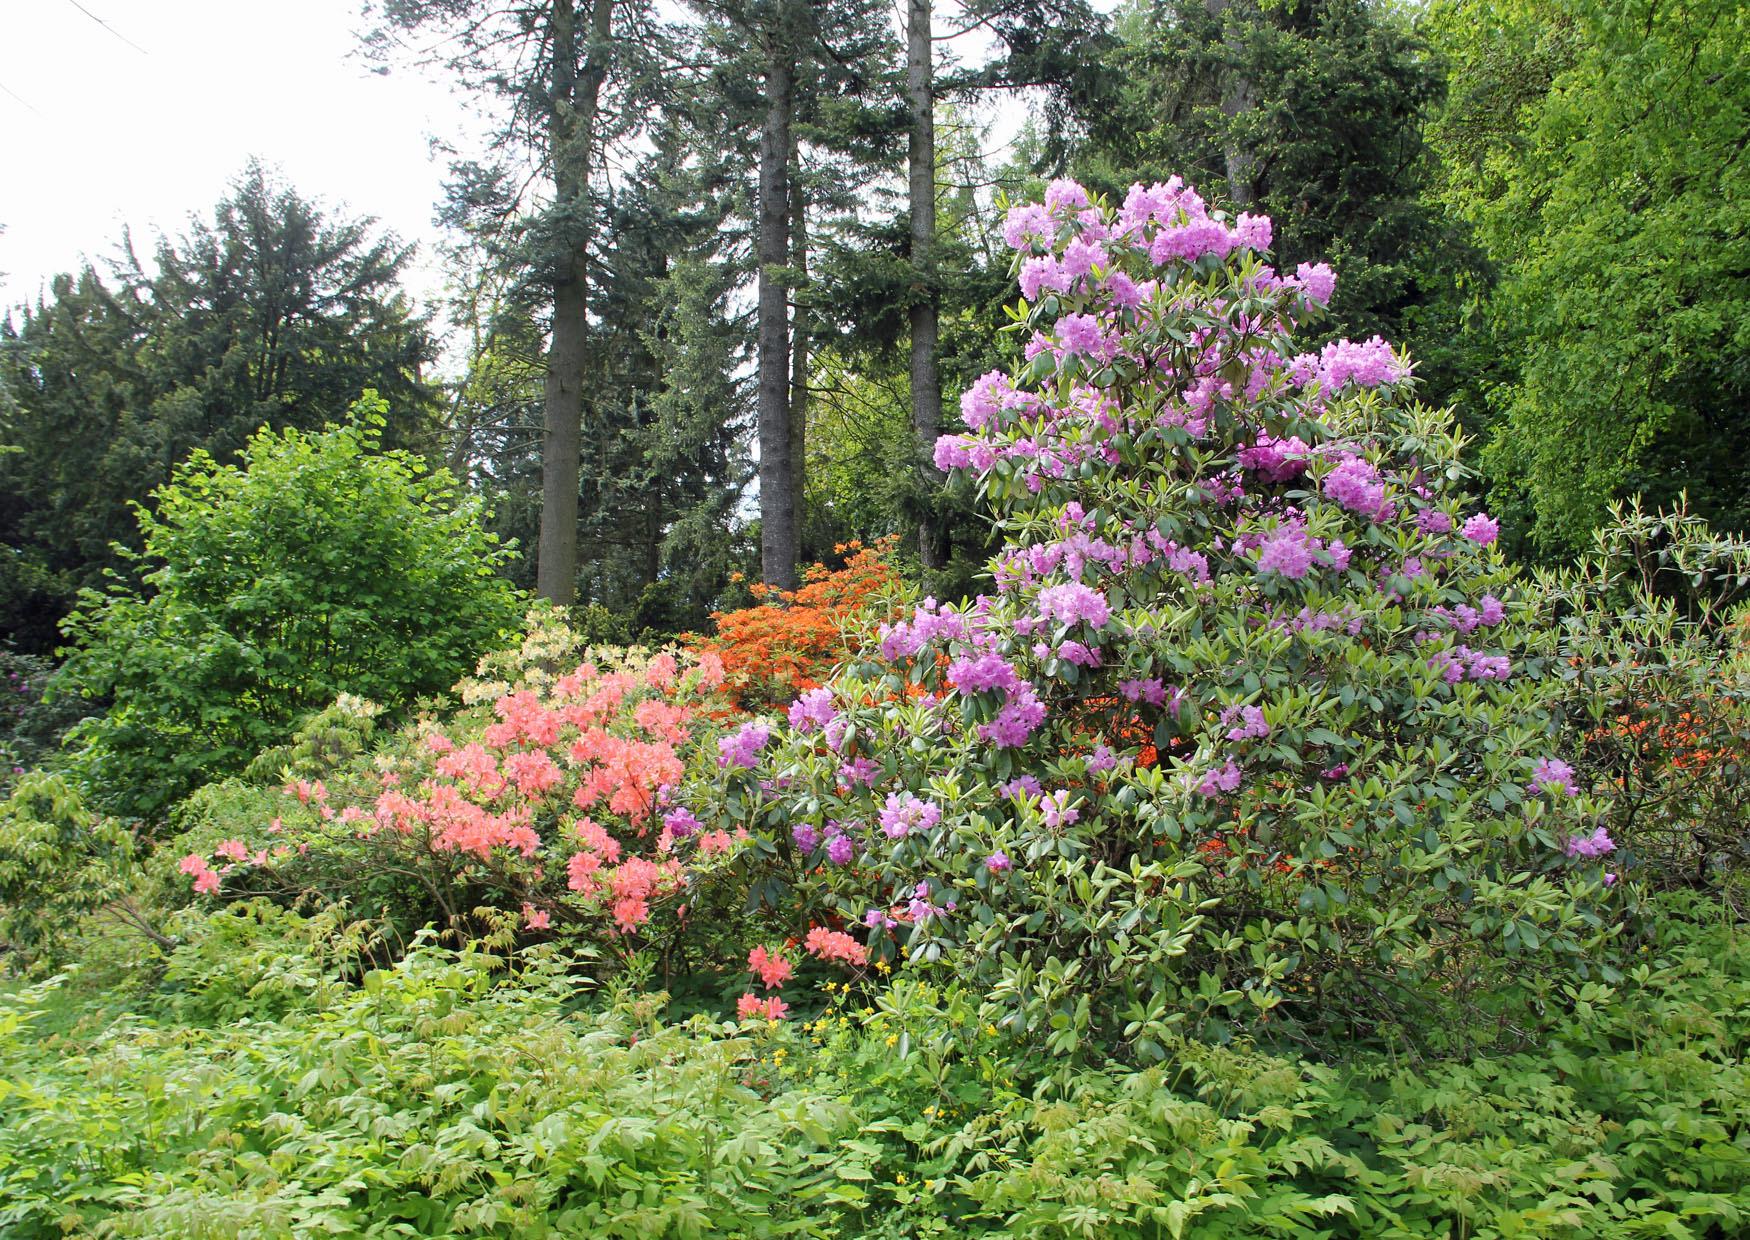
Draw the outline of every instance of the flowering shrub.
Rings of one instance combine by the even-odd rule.
[[[836,548],[848,556],[843,566],[833,571],[818,563],[804,570],[804,585],[792,592],[756,583],[750,588],[759,605],[715,614],[717,635],[690,640],[694,649],[716,653],[722,660],[732,692],[743,705],[756,708],[786,701],[798,692],[816,686],[829,675],[834,666],[856,650],[856,623],[871,614],[876,621],[890,617],[900,582],[891,560],[897,540],[887,537],[868,547],[856,541]]]
[[[1574,570],[1547,573],[1543,595],[1550,604],[1549,623],[1561,632],[1566,669],[1562,704],[1582,782],[1608,790],[1612,799],[1601,831],[1622,868],[1656,885],[1719,887],[1750,863],[1750,841],[1743,828],[1743,800],[1750,777],[1750,654],[1744,598],[1750,590],[1750,543],[1713,535],[1704,522],[1683,511],[1650,513],[1633,504],[1613,508],[1611,520],[1595,534],[1594,548]]]
[[[1065,180],[1007,217],[1024,301],[1013,317],[1029,338],[1016,373],[984,375],[961,400],[966,430],[939,441],[937,465],[974,478],[1007,543],[990,565],[995,591],[956,608],[927,599],[833,681],[798,699],[771,739],[726,763],[731,789],[695,793],[692,810],[762,823],[772,850],[861,930],[871,959],[940,963],[986,989],[988,1018],[1067,1052],[1095,1037],[1156,1055],[1176,1025],[1206,1032],[1285,1017],[1378,1030],[1423,1004],[1462,997],[1495,960],[1568,963],[1580,970],[1613,930],[1608,849],[1594,846],[1598,807],[1565,775],[1548,709],[1553,645],[1494,546],[1496,522],[1462,505],[1458,437],[1447,417],[1414,404],[1411,362],[1378,338],[1299,351],[1293,334],[1328,302],[1335,276],[1321,264],[1281,275],[1268,265],[1269,220],[1221,215],[1176,179],[1106,204]]]
[[[604,943],[676,928],[699,874],[722,866],[746,833],[701,827],[695,818],[667,803],[694,755],[710,753],[724,672],[716,655],[579,648],[577,637],[550,612],[536,611],[521,648],[482,659],[479,677],[461,684],[462,710],[411,724],[401,743],[354,762],[376,708],[344,697],[287,748],[286,779],[272,814],[261,814],[240,833],[215,840],[208,831],[177,863],[195,892],[226,896],[317,890],[331,900],[383,879],[430,899],[419,912],[458,930],[490,927],[508,913],[529,934],[566,932]],[[325,779],[317,751],[325,740],[340,762]]]

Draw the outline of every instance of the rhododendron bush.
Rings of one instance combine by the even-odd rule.
[[[578,638],[550,613],[536,612],[522,647],[483,659],[479,676],[460,685],[463,709],[413,724],[404,740],[323,780],[290,775],[274,812],[249,833],[220,840],[182,856],[179,867],[198,893],[300,892],[315,886],[328,898],[383,874],[429,898],[433,913],[453,928],[479,931],[497,913],[513,912],[529,934],[568,930],[607,943],[677,927],[699,874],[722,867],[746,837],[733,829],[705,828],[667,803],[669,790],[683,783],[688,758],[706,748],[724,708],[722,664],[714,655],[578,647]]]
[[[902,584],[891,562],[897,540],[889,537],[869,546],[854,541],[835,548],[846,560],[836,570],[817,563],[803,569],[804,583],[792,592],[757,583],[751,587],[757,605],[715,614],[717,633],[688,640],[693,648],[720,656],[732,691],[739,703],[755,708],[781,703],[800,691],[813,688],[829,676],[835,665],[856,652],[860,629],[891,612]]]
[[[1646,511],[1637,503],[1611,507],[1611,520],[1594,533],[1594,548],[1576,565],[1543,573],[1548,623],[1562,634],[1565,691],[1562,708],[1582,777],[1612,791],[1604,832],[1645,885],[1724,888],[1750,865],[1750,836],[1744,831],[1744,799],[1750,764],[1750,540],[1717,534],[1680,504],[1674,511]]]
[[[1616,923],[1612,846],[1556,744],[1548,710],[1552,643],[1495,546],[1496,522],[1464,501],[1458,437],[1448,416],[1416,404],[1411,360],[1379,339],[1303,348],[1295,336],[1323,312],[1336,276],[1320,263],[1282,274],[1268,265],[1269,220],[1214,211],[1177,179],[1108,204],[1066,180],[1007,216],[1023,300],[1013,316],[1026,348],[1015,373],[984,375],[963,397],[964,431],[942,437],[936,463],[976,483],[1007,543],[990,565],[990,591],[960,607],[926,600],[832,682],[800,695],[781,722],[749,726],[723,743],[728,784],[691,789],[687,808],[706,824],[756,823],[765,853],[804,876],[806,898],[829,903],[874,961],[945,967],[988,990],[987,1017],[1069,1051],[1095,1038],[1157,1053],[1175,1024],[1209,1033],[1284,1017],[1374,1031],[1477,983],[1495,960],[1585,971]]]

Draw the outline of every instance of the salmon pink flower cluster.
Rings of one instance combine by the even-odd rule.
[[[666,798],[684,782],[688,755],[713,740],[723,674],[719,659],[627,653],[578,664],[560,676],[536,675],[490,695],[490,717],[464,710],[445,726],[428,722],[400,761],[344,788],[298,778],[286,786],[288,808],[263,829],[280,840],[270,851],[226,840],[215,855],[231,866],[252,868],[257,883],[270,886],[278,869],[292,872],[347,840],[364,840],[397,868],[417,867],[433,888],[492,889],[531,931],[552,928],[554,909],[566,908],[566,925],[596,925],[608,935],[631,935],[647,925],[663,902],[683,899],[697,869],[733,852],[746,832],[712,829]],[[199,893],[216,891],[221,873],[196,856],[183,862]],[[733,743],[750,745],[745,729]]]

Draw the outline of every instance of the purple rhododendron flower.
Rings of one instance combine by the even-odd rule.
[[[1012,865],[1011,859],[1003,851],[999,850],[986,857],[984,865],[992,873],[1002,873],[1011,869]]]
[[[948,676],[960,694],[967,695],[995,690],[1010,691],[1018,686],[1019,678],[1013,666],[996,653],[986,653],[973,658],[962,657],[949,665]]]
[[[819,838],[818,832],[813,825],[806,823],[797,823],[792,828],[792,838],[798,849],[805,854],[812,852],[818,844]]]
[[[1080,583],[1067,583],[1041,590],[1037,600],[1041,618],[1068,623],[1084,622],[1096,629],[1103,628],[1110,620],[1110,608],[1102,594]]]
[[[1312,566],[1312,548],[1304,530],[1296,527],[1287,527],[1274,532],[1262,544],[1258,565],[1260,571],[1277,573],[1285,577],[1297,580],[1305,577]]]
[[[1208,798],[1223,792],[1231,792],[1238,788],[1243,773],[1233,759],[1229,756],[1221,767],[1211,769],[1205,773],[1197,786],[1197,791]]]
[[[1067,351],[1089,357],[1103,356],[1104,335],[1096,318],[1087,314],[1073,314],[1062,317],[1056,325],[1057,337]]]
[[[1527,785],[1527,791],[1534,794],[1547,793],[1560,793],[1567,796],[1577,796],[1580,790],[1574,780],[1574,770],[1568,762],[1554,758],[1546,758],[1539,761],[1534,769],[1532,781]]]
[[[807,733],[826,727],[838,718],[839,713],[834,703],[832,690],[826,686],[805,691],[788,709],[789,724],[799,732]]]
[[[683,806],[670,811],[663,818],[665,828],[676,838],[686,838],[698,832],[702,826],[700,820],[689,810]]]
[[[1596,858],[1615,851],[1616,845],[1609,835],[1605,827],[1601,826],[1589,835],[1569,837],[1565,843],[1565,850],[1568,856],[1573,857]]]
[[[1263,715],[1262,709],[1253,704],[1238,708],[1231,708],[1223,713],[1222,720],[1223,724],[1239,721],[1236,725],[1231,727],[1227,733],[1228,739],[1234,741],[1263,737],[1269,734],[1270,728]]]
[[[1302,263],[1297,267],[1295,281],[1309,300],[1327,306],[1335,289],[1336,277],[1329,264],[1321,263]]]
[[[889,794],[878,818],[879,823],[886,835],[894,839],[902,838],[916,831],[927,830],[935,826],[941,817],[941,808],[932,801],[921,799],[909,792]]]
[[[1135,702],[1143,701],[1155,706],[1163,706],[1166,702],[1166,690],[1162,681],[1157,678],[1123,680],[1119,686],[1120,692],[1128,701]]]
[[[1465,538],[1481,546],[1486,546],[1496,541],[1499,533],[1499,523],[1482,512],[1469,517],[1464,524],[1462,531]]]
[[[718,764],[720,768],[740,767],[751,768],[758,764],[758,756],[770,739],[770,730],[759,722],[751,722],[742,725],[735,733],[718,739]]]
[[[1070,806],[1071,792],[1062,789],[1042,798],[1040,807],[1043,819],[1048,827],[1055,830],[1074,823],[1080,819],[1080,810]]]
[[[1351,455],[1344,458],[1323,480],[1322,488],[1325,495],[1350,510],[1374,520],[1383,520],[1390,516],[1391,508],[1385,498],[1385,486],[1374,467],[1362,458]]]

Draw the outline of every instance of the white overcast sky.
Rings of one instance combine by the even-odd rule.
[[[379,77],[357,55],[361,0],[8,0],[0,0],[0,279],[0,308],[33,298],[51,275],[110,254],[127,224],[145,249],[159,232],[181,233],[191,213],[208,214],[252,155],[274,168],[300,193],[352,216],[371,216],[406,241],[419,242],[424,261],[408,280],[415,293],[429,299],[440,291],[431,218],[441,193],[443,169],[428,156],[428,136],[437,131],[453,137],[467,113],[445,88],[407,69]]]
[[[192,214],[208,215],[253,155],[302,195],[350,217],[367,216],[419,249],[405,279],[410,292],[430,309],[443,292],[433,216],[446,170],[428,154],[432,133],[465,147],[473,110],[447,86],[412,67],[379,76],[358,54],[363,0],[0,0],[0,312],[37,296],[54,273],[77,270],[88,257],[102,269],[127,226],[147,256],[157,235],[183,233]],[[1002,143],[1013,138],[1025,111],[1012,97],[979,109]]]

